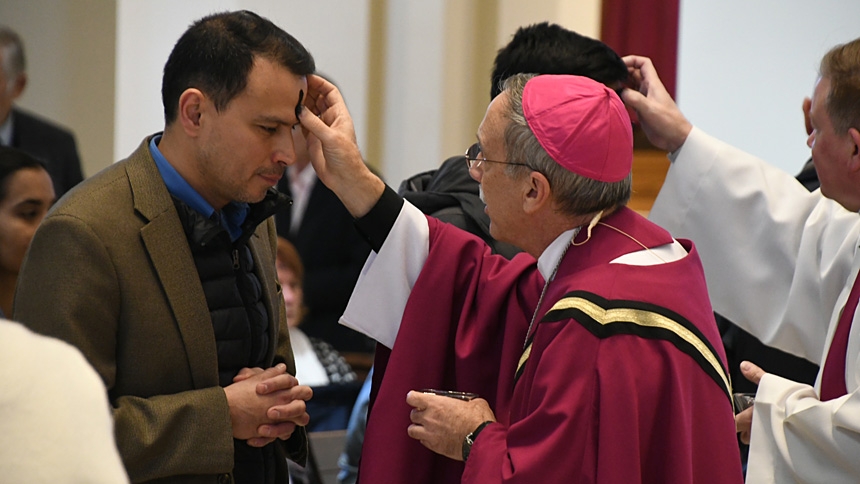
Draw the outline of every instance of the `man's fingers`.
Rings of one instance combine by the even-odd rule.
[[[625,104],[631,107],[635,110],[640,110],[638,109],[644,108],[644,104],[646,100],[645,96],[641,93],[633,89],[626,88],[621,91],[621,98]]]
[[[632,55],[627,55],[622,58],[622,60],[629,69],[644,70],[649,70],[653,71],[653,64],[650,58],[644,56]]]
[[[257,430],[260,437],[256,438],[264,438],[273,440],[276,439],[287,440],[294,432],[297,426],[297,424],[293,422],[282,422],[274,424],[264,424],[259,426]]]
[[[234,383],[242,381],[247,379],[259,373],[261,373],[264,371],[260,368],[247,368],[247,367],[240,370],[238,374],[232,379]]]
[[[757,386],[762,378],[766,373],[765,371],[756,365],[748,361],[743,361],[740,365],[741,372],[745,378],[754,383],[755,383]]]
[[[273,421],[282,422],[292,422],[301,425],[306,425],[309,420],[306,404],[304,400],[293,400],[283,404],[275,405],[269,408],[266,413],[266,417]]]
[[[735,417],[736,429],[737,432],[748,431],[751,426],[753,411],[753,407],[749,407],[736,415]]]
[[[437,395],[428,394],[418,391],[413,390],[407,393],[406,403],[411,406],[417,409],[426,409],[428,405],[427,399],[434,397]]]
[[[419,440],[426,448],[426,445],[423,439],[427,434],[426,430],[422,425],[416,424],[412,424],[408,426],[407,431],[408,436],[416,440]]]
[[[278,375],[285,374],[286,372],[286,366],[283,362],[262,371],[261,376],[264,379],[271,378]]]
[[[267,378],[256,385],[256,393],[259,395],[264,395],[276,392],[282,390],[286,390],[294,387],[298,385],[298,380],[293,376],[284,372],[283,374],[277,374]]]
[[[303,108],[299,120],[303,127],[316,137],[321,140],[327,139],[330,127],[306,107]]]
[[[735,416],[736,431],[739,433],[741,441],[745,444],[749,444],[750,439],[753,411],[753,407],[749,407]]]
[[[256,438],[252,438],[247,440],[248,445],[252,447],[263,447],[267,445],[275,440],[274,438],[265,438],[260,437]]]

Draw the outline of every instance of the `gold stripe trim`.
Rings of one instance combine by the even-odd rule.
[[[517,368],[515,375],[519,374],[528,359],[529,359],[532,347],[532,343],[531,341],[525,349],[524,349],[523,353],[520,358],[518,363]]]
[[[715,370],[722,380],[728,395],[732,394],[730,383],[717,357],[699,337],[679,323],[663,315],[649,311],[626,308],[605,309],[586,299],[579,297],[569,297],[558,301],[549,311],[576,309],[581,311],[603,326],[619,322],[633,323],[642,326],[664,329],[672,332],[695,348]],[[521,357],[520,364],[525,363]]]

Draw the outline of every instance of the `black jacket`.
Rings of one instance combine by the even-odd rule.
[[[71,132],[45,119],[14,108],[12,112],[13,120],[12,147],[19,149],[29,154],[46,165],[47,170],[52,179],[57,199],[83,179],[80,161],[74,136]]]
[[[493,251],[510,259],[520,251],[515,246],[497,241],[490,236],[490,219],[484,211],[485,203],[480,199],[478,182],[471,177],[463,155],[449,158],[436,170],[420,173],[402,182],[397,192],[424,213],[456,226],[480,237],[492,247]]]

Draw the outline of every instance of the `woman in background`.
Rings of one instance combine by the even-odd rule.
[[[308,412],[311,418],[307,431],[346,429],[349,413],[360,385],[354,371],[341,355],[328,343],[319,339],[308,337],[299,327],[305,312],[302,288],[304,269],[298,253],[292,243],[279,236],[277,250],[277,273],[282,289],[286,310],[290,338],[296,364],[296,376],[301,384],[314,387],[314,398],[308,402]]]
[[[103,382],[78,349],[62,341],[33,333],[20,324],[0,318],[0,407],[3,411],[0,421],[0,474],[2,482],[53,483],[61,482],[114,483],[129,482],[114,440],[112,415]],[[27,154],[11,148],[0,147],[0,317],[10,317],[18,273],[35,231],[55,199],[52,181],[42,164]],[[50,294],[45,294],[45,303],[50,305]]]
[[[0,317],[11,317],[13,300],[19,271],[24,257],[36,229],[55,200],[55,193],[51,179],[43,164],[23,152],[10,148],[0,147]]]

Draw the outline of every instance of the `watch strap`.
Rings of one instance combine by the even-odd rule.
[[[472,445],[474,444],[475,440],[480,432],[491,423],[494,423],[494,421],[485,421],[478,426],[474,431],[466,435],[463,442],[462,451],[463,461],[465,462],[467,460],[471,450]]]

